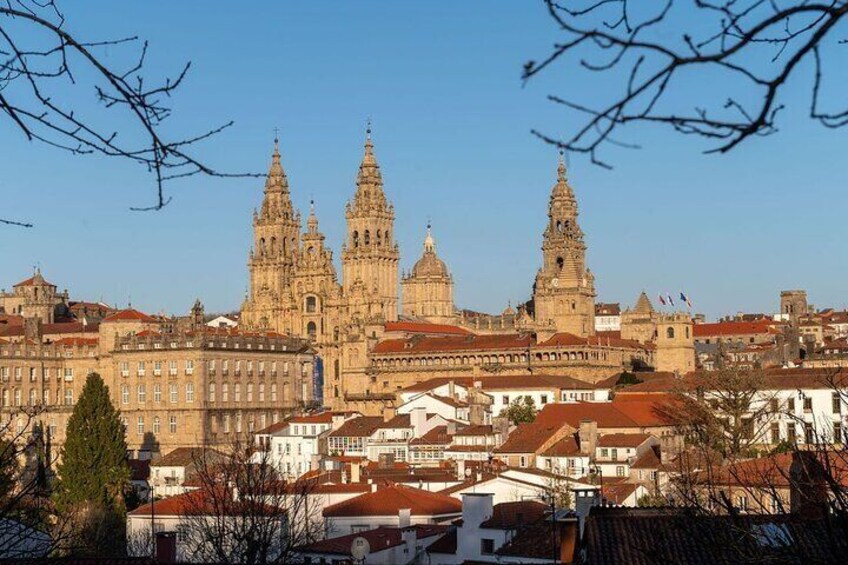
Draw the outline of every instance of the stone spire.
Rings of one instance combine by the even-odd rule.
[[[644,314],[649,314],[654,312],[654,308],[647,295],[643,290],[637,300],[634,310],[636,312]]]
[[[357,176],[357,187],[352,204],[353,208],[361,213],[370,210],[383,211],[390,208],[383,190],[383,182],[379,166],[377,162],[371,137],[371,125],[370,120],[366,130],[366,138],[364,148],[364,153]]]
[[[564,152],[560,149],[557,171],[557,181],[553,188],[551,196],[551,200],[558,199],[574,202],[575,198],[573,190],[568,182],[567,173],[564,157]]]
[[[266,178],[265,191],[266,193],[274,191],[288,193],[289,189],[287,177],[281,163],[281,158],[279,150],[279,138],[275,136],[274,143],[274,149],[272,157],[272,163]]]
[[[307,229],[310,234],[314,234],[318,232],[318,222],[317,217],[315,211],[315,207],[314,200],[310,200],[310,211],[307,223]]]
[[[428,220],[427,227],[427,234],[424,241],[424,253],[435,253],[435,242],[431,232],[431,225]]]

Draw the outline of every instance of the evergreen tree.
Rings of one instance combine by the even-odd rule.
[[[513,400],[511,404],[501,412],[500,416],[505,417],[514,424],[530,423],[534,421],[536,416],[536,410],[535,403],[532,397],[519,397]]]
[[[127,448],[124,428],[117,411],[110,401],[108,388],[98,374],[91,373],[68,422],[61,462],[58,466],[58,482],[55,498],[59,510],[77,519],[81,553],[99,555],[120,553],[125,535],[124,522],[125,517],[124,494],[129,485],[130,473],[127,461]]]

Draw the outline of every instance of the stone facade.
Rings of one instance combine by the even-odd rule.
[[[341,251],[341,279],[337,278],[331,250],[327,249],[312,205],[305,232],[301,233],[300,215],[292,206],[288,182],[276,143],[261,205],[254,215],[254,244],[249,256],[250,289],[242,308],[240,324],[245,329],[270,330],[309,338],[319,355],[323,378],[323,404],[336,409],[355,409],[372,415],[394,405],[395,390],[443,373],[467,376],[492,373],[515,374],[567,374],[594,382],[624,369],[654,365],[658,351],[654,344],[659,318],[649,312],[644,330],[621,336],[595,336],[595,278],[586,264],[586,247],[578,219],[578,205],[561,155],[551,193],[542,244],[542,265],[536,276],[531,300],[496,316],[456,309],[453,300],[454,281],[446,264],[438,255],[429,225],[422,256],[398,284],[400,251],[394,237],[394,210],[385,192],[369,129],[353,197],[346,206],[347,233]],[[414,334],[398,341],[385,326],[398,320],[400,313],[407,321],[422,322]],[[689,366],[675,345],[663,348],[664,365],[680,360],[682,370]],[[470,331],[467,336],[444,336],[445,325],[459,326]],[[444,341],[459,341],[443,351]]]
[[[202,306],[198,322],[189,323],[198,316],[189,316],[186,326],[171,330],[171,324],[131,309],[119,311],[104,319],[97,327],[82,328],[79,323],[28,324],[28,331],[0,339],[0,411],[18,427],[39,423],[49,432],[51,447],[58,453],[65,439],[67,421],[90,373],[100,373],[126,426],[128,448],[138,457],[152,457],[179,447],[208,446],[228,446],[236,435],[247,435],[313,403],[313,355],[307,341],[269,332],[244,332],[211,328],[202,323]],[[52,332],[42,334],[41,327]]]

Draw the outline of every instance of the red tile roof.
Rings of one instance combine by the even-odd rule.
[[[493,430],[491,425],[470,425],[456,432],[455,436],[487,436],[493,434]]]
[[[40,327],[42,335],[70,334],[74,333],[85,334],[97,334],[99,323],[90,323],[84,327],[81,322],[57,322],[59,323],[44,324]],[[23,325],[9,325],[8,327],[0,326],[0,335],[9,336],[21,336],[25,334],[25,329]]]
[[[599,428],[619,428],[638,427],[637,422],[614,407],[612,403],[600,403],[578,402],[579,403],[547,404],[537,415],[535,422],[561,425],[566,424],[577,430],[582,420],[591,420],[597,422]]]
[[[156,319],[144,313],[132,308],[127,308],[129,309],[120,310],[108,316],[102,320],[102,323],[119,322],[129,321],[149,323],[154,323],[158,321]]]
[[[433,337],[429,336],[414,336],[408,339],[390,339],[379,342],[371,352],[375,354],[380,354],[429,352],[469,351],[512,349],[526,350],[535,344],[535,340],[531,334],[508,334],[476,335],[472,334],[465,336]]]
[[[486,391],[524,389],[544,389],[551,388],[562,389],[593,390],[601,388],[609,388],[609,385],[598,383],[594,384],[566,375],[557,375],[535,374],[532,375],[490,376],[480,377],[437,377],[411,385],[403,389],[402,392],[412,393],[417,392],[425,392],[445,385],[452,381],[458,386],[470,388],[479,382],[482,390]]]
[[[602,435],[597,442],[598,447],[614,447],[635,448],[641,445],[653,436],[649,434],[639,433],[614,433]]]
[[[328,437],[369,437],[383,422],[383,418],[378,416],[371,417],[365,416],[352,419],[345,422],[336,430],[330,433]]]
[[[762,382],[759,388],[769,390],[781,390],[813,388],[818,389],[833,388],[834,384],[848,385],[848,368],[835,368],[825,369],[803,368],[786,369],[780,368],[765,369],[762,373]],[[660,393],[677,393],[710,383],[715,377],[715,373],[705,372],[690,372],[682,377],[666,376],[662,378],[653,379],[623,388],[616,394],[616,400],[626,400],[635,394]]]
[[[768,320],[761,320],[759,321],[735,321],[697,324],[693,325],[693,334],[695,338],[716,336],[737,335],[774,334],[779,332],[774,328],[775,322]]]
[[[410,441],[410,444],[415,445],[446,445],[450,443],[452,436],[448,435],[447,430],[447,426],[436,426],[419,438],[415,438]]]
[[[455,325],[439,324],[435,324],[424,322],[400,321],[388,322],[385,326],[385,332],[399,332],[438,335],[474,335],[469,330]]]
[[[557,433],[561,430],[565,422],[552,422],[550,421],[542,422],[537,419],[537,421],[518,425],[509,435],[506,441],[499,447],[495,449],[495,453],[534,453],[539,449]]]
[[[298,547],[296,551],[300,553],[327,554],[350,556],[353,539],[361,537],[368,541],[371,553],[380,551],[403,544],[402,528],[380,527],[375,529],[338,537],[329,538],[304,546]],[[417,539],[427,538],[438,535],[443,535],[448,529],[449,525],[431,525],[414,525]]]
[[[316,414],[310,414],[292,417],[289,421],[292,423],[303,424],[303,423],[310,424],[332,424],[333,412],[323,412]]]
[[[70,346],[97,346],[100,340],[96,337],[89,338],[75,337],[65,337],[60,339],[52,342],[57,345]]]
[[[17,283],[12,286],[14,287],[29,286],[33,286],[37,280],[41,284],[55,287],[55,285],[45,280],[39,273],[31,277]]]
[[[413,516],[440,516],[454,514],[461,514],[462,506],[460,501],[455,498],[446,495],[398,485],[392,485],[324,508],[323,515],[327,517],[386,516],[396,516],[401,509],[410,509]]]
[[[185,516],[228,515],[242,515],[245,511],[244,504],[232,500],[229,489],[216,493],[200,489],[160,500],[143,505],[129,512],[129,516],[150,516],[152,512],[157,516]],[[281,513],[280,509],[269,506],[261,507],[251,503],[248,508],[253,514],[260,510],[270,516],[277,516]]]
[[[580,448],[575,434],[573,435],[569,435],[559,440],[541,454],[542,456],[549,457],[566,457],[580,454]]]
[[[534,523],[544,516],[548,507],[546,505],[536,501],[517,501],[515,502],[507,502],[494,505],[492,511],[492,516],[487,520],[481,523],[480,527],[490,529],[512,529]]]

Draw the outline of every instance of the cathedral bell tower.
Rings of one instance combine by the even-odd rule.
[[[550,198],[548,216],[549,220],[543,235],[543,264],[536,277],[533,294],[536,330],[541,337],[558,332],[565,332],[584,337],[594,335],[594,276],[586,266],[585,257],[586,249],[583,233],[578,224],[578,208],[573,190],[568,182],[563,156],[561,152],[556,179]]]
[[[399,250],[394,238],[394,211],[383,190],[383,182],[371,139],[370,123],[367,131],[364,155],[358,171],[355,196],[346,204],[347,237],[342,249],[343,284],[344,295],[351,300],[351,315],[366,320],[395,321],[398,315],[398,278]]]
[[[289,328],[276,327],[280,324],[279,310],[289,298],[298,254],[300,227],[300,214],[293,207],[290,196],[288,180],[281,163],[279,148],[279,140],[275,138],[271,165],[266,178],[263,201],[260,208],[253,213],[254,243],[249,255],[248,265],[250,276],[249,296],[246,303],[247,325],[285,331]]]

